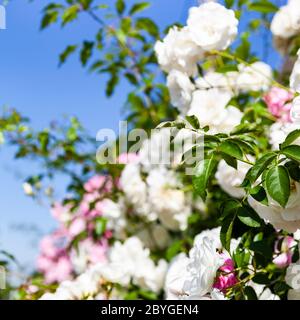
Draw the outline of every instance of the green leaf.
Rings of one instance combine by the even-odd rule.
[[[118,78],[117,74],[112,74],[108,82],[107,83],[106,90],[106,94],[108,97],[112,96],[113,93],[116,87],[119,82],[119,76]]]
[[[268,166],[276,157],[277,156],[276,153],[272,152],[269,152],[263,156],[258,160],[256,162],[252,168],[248,171],[246,175],[245,180],[249,180],[252,184],[253,183],[259,178],[262,173]]]
[[[191,126],[195,129],[200,129],[200,124],[198,118],[196,116],[192,115],[193,116],[186,116],[185,118]]]
[[[221,208],[221,220],[227,219],[230,215],[233,219],[233,216],[235,216],[239,208],[241,208],[241,204],[238,200],[232,199],[230,199],[223,204]]]
[[[204,202],[207,194],[206,190],[209,180],[216,167],[218,162],[217,161],[214,154],[212,154],[210,158],[202,160],[197,164],[193,178],[193,184],[196,191],[203,200]]]
[[[225,0],[225,4],[227,8],[231,8],[233,6],[234,2],[234,0]]]
[[[147,18],[138,18],[136,22],[136,28],[138,29],[147,31],[150,35],[154,37],[158,37],[159,35],[159,29],[158,27],[151,19]]]
[[[255,290],[250,286],[246,286],[244,289],[244,292],[247,300],[258,300]]]
[[[239,160],[243,160],[243,153],[240,147],[235,143],[229,140],[226,140],[221,144],[219,149],[223,152]]]
[[[228,155],[224,153],[221,153],[222,157],[228,165],[235,169],[237,169],[237,160],[231,156]]]
[[[263,1],[254,1],[254,2],[249,4],[248,6],[249,10],[255,11],[263,13],[273,13],[277,11],[278,11],[278,7],[271,2],[270,2],[266,0],[261,0]]]
[[[284,164],[284,165],[288,170],[290,177],[294,180],[298,182],[300,182],[300,172],[299,163],[292,161],[290,161]]]
[[[93,0],[80,0],[80,2],[84,10],[90,9],[89,8]]]
[[[250,190],[250,195],[256,200],[260,202],[265,205],[268,205],[268,200],[266,192],[262,186],[258,185],[259,186],[256,186]]]
[[[268,194],[277,202],[283,207],[285,207],[288,201],[290,194],[290,180],[287,169],[283,166],[276,166],[278,167],[273,167],[267,171],[266,176],[266,186]]]
[[[281,150],[282,155],[283,154],[290,159],[295,161],[300,162],[300,146],[294,145],[290,145]]]
[[[264,284],[266,284],[264,285],[269,284],[270,280],[269,279],[268,274],[264,273],[258,273],[253,277],[252,281],[258,284],[262,284],[262,285]]]
[[[230,247],[232,235],[233,227],[235,219],[235,215],[234,217],[229,216],[229,217],[224,220],[223,219],[220,235],[221,242],[224,248],[229,252],[230,252]]]
[[[97,218],[95,225],[95,232],[97,236],[99,236],[103,235],[106,229],[106,225],[107,223],[106,219],[102,218],[98,219]]]
[[[254,250],[253,251],[258,253],[264,256],[265,258],[270,259],[273,255],[273,247],[264,239],[265,240],[255,241],[250,244],[250,250]]]
[[[126,9],[125,2],[124,0],[117,0],[115,6],[116,4],[116,9],[117,11],[120,15],[124,13],[125,9]]]
[[[282,148],[284,148],[291,144],[300,137],[300,129],[296,129],[298,130],[295,130],[289,133],[285,140],[280,146]]]
[[[60,54],[59,59],[59,64],[60,66],[65,63],[65,62],[70,55],[76,51],[77,47],[77,45],[70,45],[68,46],[67,46],[65,50]]]
[[[76,19],[78,15],[79,10],[79,6],[77,5],[73,5],[71,6],[65,10],[62,16],[62,26],[64,26],[69,23]]]
[[[256,228],[261,226],[261,220],[254,210],[249,207],[242,207],[238,209],[238,211],[237,215],[240,221],[244,223],[246,225],[253,228]]]
[[[42,19],[41,24],[41,29],[44,29],[50,25],[56,22],[57,22],[58,18],[58,11],[49,11],[51,12],[46,12]]]
[[[80,59],[83,66],[85,66],[90,58],[91,58],[94,45],[94,42],[84,41],[83,44],[82,48],[80,52]]]
[[[131,8],[129,13],[131,14],[129,15],[132,15],[136,13],[140,12],[144,10],[150,6],[150,3],[146,2],[141,2],[143,3],[138,3],[132,6],[132,8]]]
[[[248,42],[248,38],[249,34],[247,33],[243,33],[241,36],[241,40],[239,45],[236,49],[235,55],[239,58],[244,60],[248,60],[250,56],[250,50],[251,46],[249,40]]]

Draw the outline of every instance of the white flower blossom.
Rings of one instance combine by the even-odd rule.
[[[237,79],[237,86],[239,90],[243,92],[251,90],[254,91],[267,91],[271,85],[272,77],[272,68],[264,62],[259,61],[253,63],[250,65],[246,65],[240,64],[238,67],[239,71],[239,75]]]
[[[292,89],[297,92],[300,92],[300,49],[298,52],[298,57],[294,65],[290,78],[290,85],[291,89]]]
[[[272,146],[272,149],[277,150],[279,149],[279,145],[284,142],[288,134],[297,129],[300,129],[300,124],[294,123],[285,123],[278,121],[271,125],[270,129],[269,130],[269,141]],[[300,145],[300,138],[298,138],[292,143],[295,144]]]
[[[212,71],[208,71],[203,77],[199,77],[196,81],[196,87],[199,89],[207,89],[216,88],[220,90],[224,90],[229,93],[229,91],[232,95],[232,96],[236,93],[237,81],[239,73],[236,71],[232,71],[225,73],[220,73]]]
[[[183,113],[186,113],[186,111],[189,107],[192,99],[192,94],[195,88],[187,74],[184,73],[177,70],[172,70],[168,76],[167,79],[167,86],[169,90],[170,93],[171,103],[176,107]]]
[[[164,260],[160,260],[157,266],[156,266],[151,258],[149,249],[145,249],[141,241],[136,237],[132,237],[127,239],[124,244],[118,243],[120,242],[115,243],[109,254],[109,258],[110,264],[108,268],[112,265],[114,270],[118,270],[119,274],[123,273],[122,280],[124,285],[129,284],[131,278],[135,284],[140,286],[145,289],[149,289],[155,292],[159,292],[163,286],[165,274],[167,268],[167,264]]]
[[[205,51],[218,50],[226,50],[233,41],[237,35],[238,31],[238,21],[235,16],[234,11],[227,9],[223,6],[217,3],[211,2],[202,4],[198,7],[192,7],[189,12],[189,16],[187,22],[187,26],[190,32],[192,40]]]
[[[288,293],[288,300],[300,300],[300,260],[295,263],[290,264],[288,268],[287,268],[285,280],[286,282],[291,288]]]
[[[139,152],[139,161],[144,171],[148,172],[152,169],[159,167],[164,167],[171,164],[172,160],[171,143],[171,132],[169,128],[165,128],[161,129],[156,129],[152,130],[150,138],[144,141],[141,148]]]
[[[203,90],[198,90],[194,92],[190,110],[189,109],[188,115],[194,115],[198,118],[200,123],[202,127],[209,126],[211,134],[222,133],[228,133],[236,126],[240,123],[243,113],[236,108],[232,106],[226,107],[229,102],[231,98],[230,92],[213,88],[215,89]]]
[[[300,33],[300,8],[298,0],[289,0],[287,5],[283,6],[277,11],[272,20],[271,25],[271,31],[275,37],[284,38],[289,38]]]
[[[285,208],[281,207],[275,200],[268,196],[268,205],[265,205],[257,201],[250,196],[248,199],[249,203],[258,214],[262,218],[273,225],[277,229],[282,229],[290,233],[295,232],[300,228],[300,184],[296,182],[293,182],[291,193],[287,204]]]
[[[145,216],[150,220],[155,220],[157,216],[154,216],[149,213],[149,209],[147,201],[147,187],[146,183],[142,180],[140,169],[140,165],[132,163],[127,165],[126,165],[121,175],[120,180],[120,184],[125,194],[125,198],[130,204],[134,206],[135,211],[138,215]]]
[[[170,230],[186,230],[188,219],[191,213],[191,203],[182,190],[182,185],[177,174],[172,170],[168,170],[165,168],[152,169],[147,178],[147,182],[149,189],[149,200],[154,211],[163,225]]]
[[[190,260],[187,268],[188,270],[188,275],[184,283],[183,290],[189,297],[194,298],[198,298],[204,296],[212,290],[213,285],[217,270],[221,267],[224,262],[220,255],[216,251],[214,247],[213,242],[208,237],[204,237],[202,244],[198,243],[194,245],[190,252],[189,258]]]
[[[173,70],[178,70],[186,73],[190,76],[196,74],[197,70],[197,62],[202,58],[203,54],[203,50],[192,41],[189,30],[186,28],[181,29],[181,31],[178,27],[174,27],[169,30],[167,36],[163,40],[156,43],[154,48],[160,65],[163,70],[168,73]]]
[[[124,209],[125,211],[124,205],[122,197],[117,203],[109,199],[105,199],[101,201],[101,206],[102,216],[107,219],[107,228],[110,230],[114,230],[115,232],[115,236],[119,238],[123,238],[125,229],[127,224],[126,218],[124,214]]]
[[[290,112],[290,117],[294,124],[300,126],[300,95],[293,100],[292,105]]]
[[[216,173],[216,178],[221,188],[226,192],[233,197],[238,198],[242,198],[245,194],[244,189],[240,187],[248,171],[252,166],[242,161],[237,161],[237,170],[227,164],[224,160],[221,160],[218,166],[218,169]]]
[[[154,224],[152,224],[143,229],[139,231],[136,235],[143,243],[146,247],[152,250],[154,250],[158,248],[160,249],[164,249],[168,247],[168,246],[171,242],[171,237],[168,231],[163,226],[158,223]]]

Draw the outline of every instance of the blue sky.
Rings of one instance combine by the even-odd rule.
[[[39,29],[41,10],[47,1],[35,1],[30,3],[24,0],[10,1],[7,10],[7,30],[0,30],[0,45],[1,49],[0,70],[0,106],[8,106],[16,108],[25,115],[31,118],[33,127],[40,129],[48,125],[51,120],[60,118],[64,115],[76,115],[93,135],[101,128],[116,128],[121,117],[120,110],[126,96],[127,87],[123,85],[112,99],[106,99],[104,95],[104,80],[95,75],[91,75],[81,68],[75,56],[63,68],[58,68],[58,55],[66,46],[93,35],[96,25],[88,18],[84,18],[62,30],[56,26],[42,32]],[[12,161],[12,152],[6,148],[0,148],[0,201],[1,205],[0,218],[0,246],[13,253],[23,264],[32,266],[37,252],[38,240],[41,234],[47,232],[55,226],[47,207],[37,204],[23,194],[22,187],[22,178],[36,168],[33,164],[20,161]],[[162,1],[153,1],[153,5],[147,12],[162,26],[185,18],[189,7],[197,1],[193,0],[175,0],[166,0]],[[23,231],[18,230],[20,225],[26,226]]]

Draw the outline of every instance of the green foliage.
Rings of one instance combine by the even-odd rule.
[[[285,207],[288,201],[290,194],[290,180],[289,175],[287,169],[283,166],[274,166],[269,169],[266,173],[266,188],[267,190],[269,195],[283,207]]]

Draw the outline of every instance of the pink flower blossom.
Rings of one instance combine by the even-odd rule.
[[[93,177],[88,181],[84,184],[84,188],[86,192],[90,193],[97,192],[99,193],[103,187],[103,192],[107,192],[111,191],[112,186],[112,182],[110,177],[103,175],[97,175]]]
[[[122,153],[118,158],[118,163],[121,164],[126,164],[133,163],[137,161],[139,157],[136,153]]]
[[[94,264],[107,261],[106,260],[106,255],[108,247],[108,245],[107,241],[103,241],[95,243],[91,241],[90,244],[89,251],[90,257],[90,261],[93,265]]]
[[[40,244],[40,255],[37,260],[37,266],[38,270],[44,274],[45,278],[45,282],[48,284],[56,282],[60,282],[66,280],[70,278],[72,273],[72,266],[70,260],[68,256],[65,247],[66,243],[66,239],[65,230],[59,229],[54,233],[43,238]]]
[[[105,176],[97,175],[93,177],[88,181],[84,184],[84,188],[87,192],[91,193],[100,189],[104,184],[106,180],[106,178]]]
[[[292,261],[292,252],[291,248],[296,244],[292,236],[288,236],[282,239],[282,238],[277,241],[275,245],[275,253],[276,255],[274,259],[273,258],[273,263],[279,268],[284,268],[290,265]],[[280,242],[281,239],[282,241],[280,248],[278,250],[278,246]]]
[[[70,237],[74,238],[86,229],[86,222],[84,218],[79,217],[74,219],[69,228],[69,233]]]
[[[51,267],[46,270],[45,271],[45,281],[48,285],[49,284],[56,282],[61,282],[67,280],[71,278],[72,270],[72,265],[68,256],[63,256],[58,258],[58,260],[54,262],[51,266]]]
[[[229,259],[226,255],[222,254],[225,260],[223,265],[219,269],[220,273],[217,277],[213,286],[215,288],[225,293],[227,289],[233,286],[238,283],[236,276],[234,272],[234,262],[230,257]]]
[[[63,223],[67,222],[69,220],[70,216],[70,212],[71,206],[65,205],[67,206],[63,206],[63,205],[59,203],[55,203],[51,210],[51,213],[52,215],[58,222]]]
[[[291,122],[290,115],[290,111],[292,104],[290,103],[294,96],[294,94],[288,91],[281,88],[275,87],[274,87],[264,96],[264,100],[268,107],[268,110],[277,118],[284,122]]]

